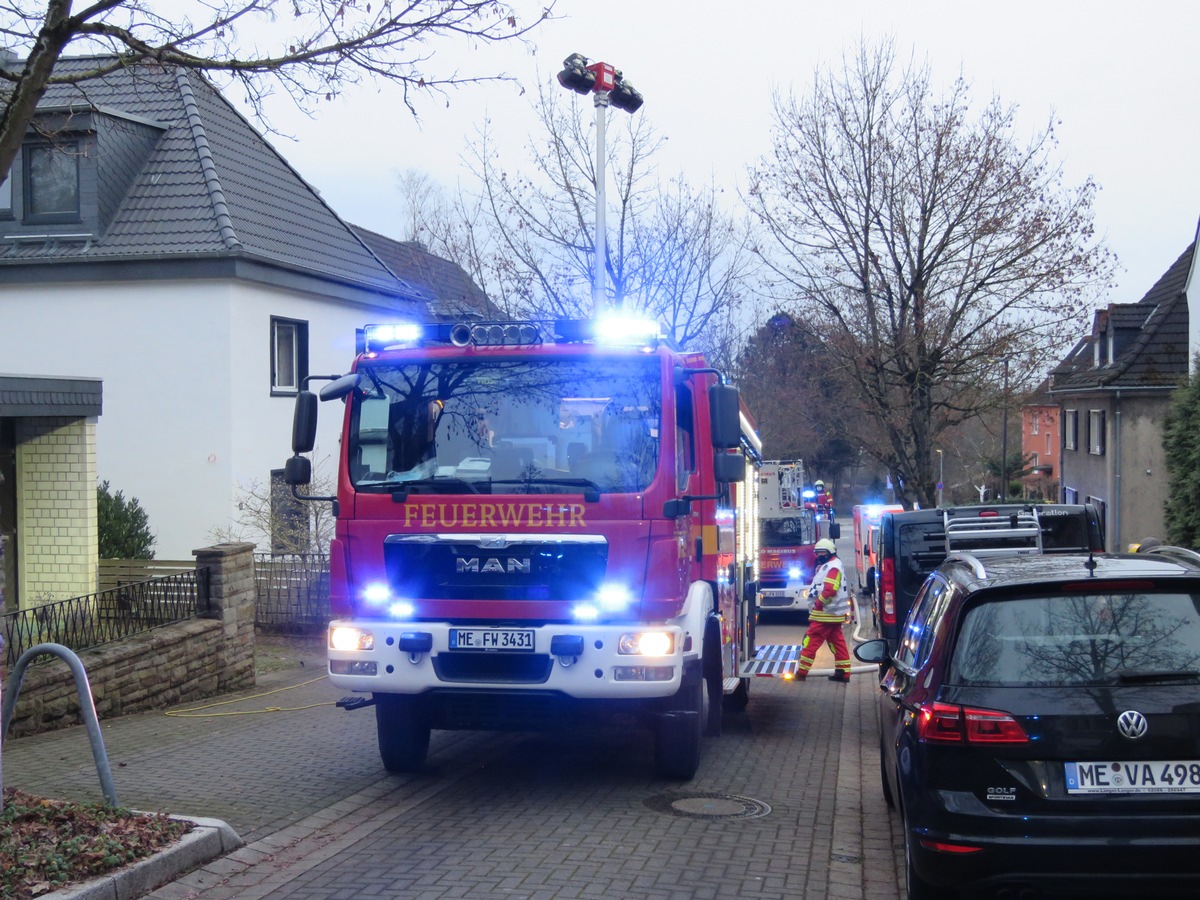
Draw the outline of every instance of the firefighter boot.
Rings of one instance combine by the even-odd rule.
[[[828,680],[839,683],[848,684],[850,680],[849,674],[840,670],[828,676]]]

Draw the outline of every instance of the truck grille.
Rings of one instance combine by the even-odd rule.
[[[591,535],[438,535],[392,535],[385,540],[385,561],[389,583],[397,596],[459,600],[575,601],[591,597],[603,581],[607,564],[608,548],[604,537]]]
[[[519,684],[540,684],[548,680],[553,664],[553,658],[546,654],[521,654],[494,652],[449,652],[437,654],[433,658],[435,672],[440,680],[452,682],[481,682]]]

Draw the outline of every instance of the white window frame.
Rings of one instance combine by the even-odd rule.
[[[1078,450],[1078,409],[1068,409],[1064,411],[1063,432],[1064,447],[1068,450]]]
[[[1106,411],[1102,409],[1088,409],[1088,424],[1087,451],[1090,455],[1101,456],[1105,455],[1106,443]]]
[[[307,337],[308,325],[306,321],[272,316],[271,320],[270,337],[270,370],[272,395],[294,395],[298,393],[303,378],[307,376],[308,362],[308,342]]]

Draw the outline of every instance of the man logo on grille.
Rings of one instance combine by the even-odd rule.
[[[1128,710],[1119,715],[1117,722],[1119,733],[1124,737],[1131,740],[1139,739],[1145,736],[1148,730],[1148,723],[1143,714],[1134,710]]]
[[[530,558],[508,558],[503,561],[497,558],[488,558],[481,563],[480,558],[456,558],[456,573],[524,574],[531,574],[531,568]]]

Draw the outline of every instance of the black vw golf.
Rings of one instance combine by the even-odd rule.
[[[867,641],[855,650],[859,660],[885,664],[879,707],[881,776],[884,796],[903,815],[909,898],[972,897],[1030,898],[1073,895],[1200,896],[1200,555],[1166,547],[1142,554],[1028,556],[981,559],[964,553],[950,557],[928,578],[914,602],[894,658],[888,658],[884,640]]]

